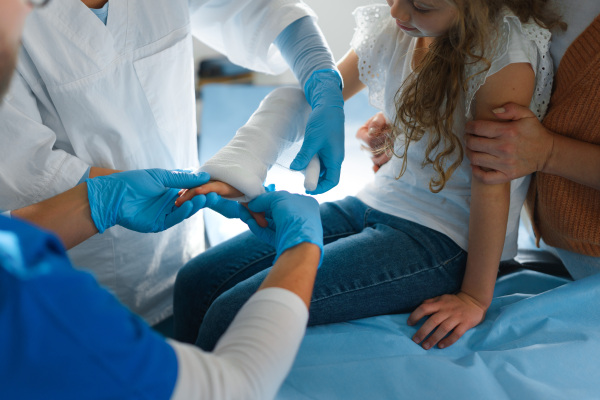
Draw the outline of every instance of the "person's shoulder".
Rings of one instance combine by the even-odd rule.
[[[498,20],[498,44],[501,48],[507,45],[518,45],[526,47],[533,43],[539,52],[546,53],[549,51],[551,36],[551,31],[540,25],[532,18],[525,22],[521,21],[517,15],[508,8],[504,8],[501,13]]]

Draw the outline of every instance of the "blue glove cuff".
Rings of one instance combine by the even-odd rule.
[[[313,109],[319,105],[328,105],[343,108],[344,102],[342,94],[343,84],[342,78],[338,71],[334,69],[321,69],[313,72],[307,81],[304,87],[304,90],[307,101]]]
[[[125,190],[125,183],[113,179],[112,185],[106,184],[109,178],[100,176],[92,179],[89,178],[85,180],[87,187],[89,206],[90,204],[91,217],[100,234],[115,225],[117,221],[117,215]]]

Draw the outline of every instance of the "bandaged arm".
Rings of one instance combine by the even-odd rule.
[[[175,400],[204,399],[273,399],[290,369],[304,334],[308,318],[308,312],[306,306],[298,295],[281,288],[272,287],[261,290],[254,294],[242,308],[212,353],[207,353],[194,346],[173,341],[168,341],[176,352],[178,363],[178,376],[174,392],[171,398]]]
[[[212,179],[227,183],[242,192],[246,196],[235,200],[248,201],[265,192],[264,183],[268,170],[276,163],[278,158],[290,147],[303,140],[307,120],[311,110],[307,102],[303,91],[295,87],[284,87],[276,89],[265,97],[255,112],[244,126],[238,130],[233,139],[199,169],[209,173]],[[305,190],[312,190],[316,188],[319,176],[319,161],[316,155],[305,171]]]

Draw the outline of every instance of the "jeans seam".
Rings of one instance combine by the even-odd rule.
[[[338,237],[347,237],[348,235],[355,234],[354,230],[349,232],[337,233],[324,236],[324,239],[328,239]]]
[[[325,300],[341,295],[356,292],[362,290],[371,288],[394,281],[399,279],[403,279],[407,278],[411,276],[445,267],[448,264],[463,254],[464,250],[461,249],[456,255],[452,257],[437,265],[427,269],[420,270],[416,272],[398,277],[394,279],[389,279],[385,281],[378,282],[374,284],[364,286],[360,288],[349,290],[342,292],[334,294],[311,301],[311,304],[316,303],[320,301]]]

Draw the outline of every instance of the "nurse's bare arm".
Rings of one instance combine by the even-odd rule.
[[[91,217],[90,205],[88,201],[87,186],[86,182],[74,187],[74,188],[41,202],[20,209],[12,210],[11,216],[26,220],[42,228],[52,231],[58,235],[67,249],[71,248],[98,233],[98,231]]]
[[[560,176],[575,182],[600,190],[600,146],[560,135],[545,128],[528,108],[509,102],[495,110],[495,116],[502,121],[473,121],[467,124],[467,155],[473,164],[473,174],[487,183],[505,182],[537,171]]]

